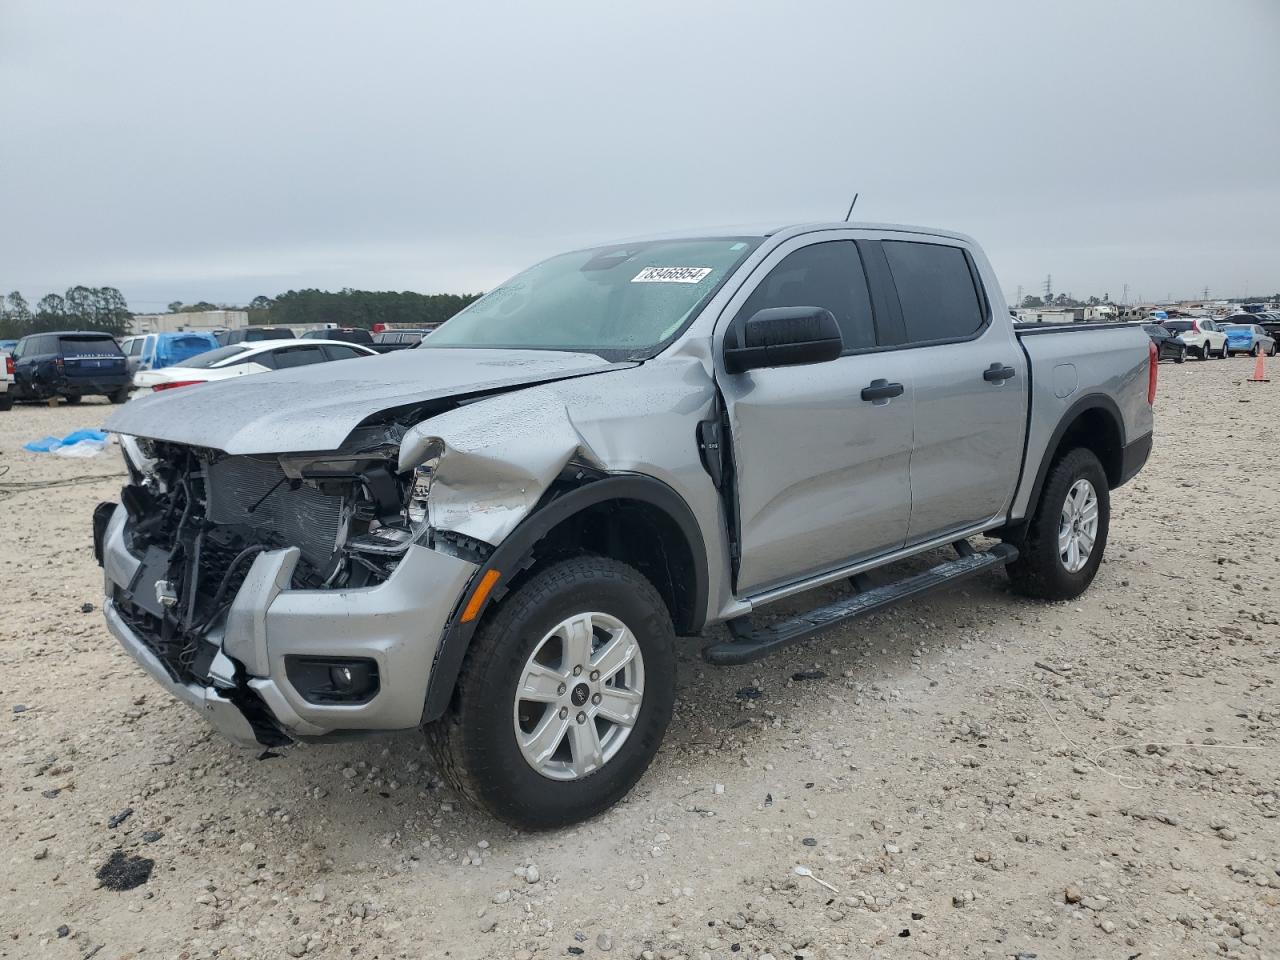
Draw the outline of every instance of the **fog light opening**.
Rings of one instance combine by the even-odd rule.
[[[290,683],[307,702],[315,704],[338,704],[355,705],[367,703],[378,693],[380,680],[376,661],[364,658],[332,658],[291,656],[286,658],[286,672]]]

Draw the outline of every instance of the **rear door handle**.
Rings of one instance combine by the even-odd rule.
[[[903,383],[892,383],[882,378],[872,380],[870,385],[862,389],[860,395],[862,400],[871,402],[888,400],[902,395],[904,391]]]
[[[991,364],[983,373],[984,380],[994,383],[1000,383],[1015,376],[1016,372],[1013,367],[996,362]]]

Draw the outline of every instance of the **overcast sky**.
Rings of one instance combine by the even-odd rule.
[[[475,292],[560,249],[681,227],[842,218],[854,190],[862,192],[855,218],[961,229],[983,242],[1009,294],[1038,291],[1051,271],[1056,291],[1130,298],[1273,292],[1280,289],[1280,4],[1279,0],[1073,2],[807,2],[803,0],[419,3],[258,0],[239,2],[0,0],[0,287],[35,297],[76,284],[119,286],[135,311],[162,309],[170,300],[238,302],[300,286]]]

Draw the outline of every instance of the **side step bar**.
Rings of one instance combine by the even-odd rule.
[[[703,649],[703,658],[713,665],[726,666],[744,664],[763,658],[786,646],[809,639],[861,616],[878,611],[904,600],[914,598],[1013,561],[1018,557],[1018,548],[1001,542],[985,552],[976,552],[966,539],[954,544],[958,558],[889,584],[868,589],[762,628],[751,627],[749,616],[729,621],[727,626],[734,639],[709,645]]]

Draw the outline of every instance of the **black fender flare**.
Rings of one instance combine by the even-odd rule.
[[[1075,401],[1062,415],[1049,439],[1037,470],[1027,503],[1027,515],[1013,524],[1027,524],[1039,500],[1047,474],[1058,452],[1059,446],[1066,432],[1082,414],[1095,409],[1104,410],[1116,424],[1122,452],[1127,442],[1124,418],[1113,398],[1105,394],[1098,393],[1084,396]]]
[[[629,500],[647,503],[663,511],[674,521],[688,542],[693,561],[692,612],[681,633],[697,634],[705,623],[708,595],[708,563],[704,537],[691,508],[671,486],[652,477],[638,474],[615,474],[577,486],[541,504],[514,529],[474,573],[458,599],[443,632],[430,675],[422,719],[423,724],[439,719],[448,707],[467,649],[496,591],[501,593],[504,580],[523,569],[540,541],[561,522],[586,509],[609,500]],[[490,571],[498,571],[498,576],[473,618],[464,623],[461,616],[470,597]]]

